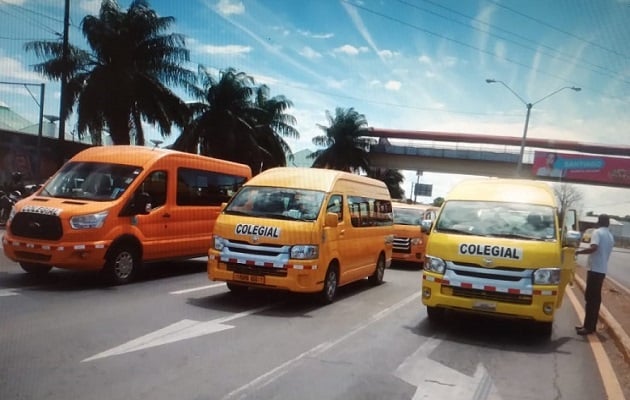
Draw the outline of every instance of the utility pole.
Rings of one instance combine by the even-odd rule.
[[[63,29],[62,56],[62,73],[60,91],[60,101],[58,141],[57,145],[58,149],[57,153],[58,157],[58,167],[61,167],[65,161],[65,126],[68,115],[68,110],[66,106],[67,92],[67,87],[69,76],[68,66],[69,48],[69,18],[70,0],[65,0]]]

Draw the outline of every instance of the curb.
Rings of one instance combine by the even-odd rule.
[[[616,342],[621,350],[624,357],[627,362],[630,362],[630,337],[607,309],[603,303],[600,309],[600,314],[599,316],[604,323],[609,329],[613,338]],[[585,283],[583,279],[576,274],[573,279],[584,293],[585,290]]]

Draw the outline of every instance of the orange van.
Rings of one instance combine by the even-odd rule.
[[[274,168],[265,171],[248,181],[232,199],[217,219],[208,261],[208,275],[210,280],[227,282],[228,289],[237,294],[251,287],[277,289],[299,292],[319,293],[324,303],[332,302],[338,287],[365,278],[375,285],[381,284],[386,269],[391,263],[393,228],[391,201],[388,189],[383,182],[354,174],[333,170],[310,168]]]
[[[142,263],[183,258],[206,256],[216,218],[222,205],[251,177],[251,169],[246,165],[172,150],[137,146],[90,147],[72,158],[33,195],[17,203],[11,213],[3,240],[4,254],[30,273],[47,273],[53,267],[78,270],[102,270],[116,284],[126,283],[133,279]]]
[[[421,226],[422,221],[435,219],[439,208],[430,205],[422,204],[414,204],[396,202],[392,203],[394,221],[394,235],[392,259],[394,262],[403,263],[414,264],[421,268],[424,262],[426,245],[428,238],[428,234],[422,231]]]

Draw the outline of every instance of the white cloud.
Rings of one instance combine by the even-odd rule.
[[[344,87],[347,81],[343,80],[328,79],[326,82],[327,87],[333,88],[336,89],[340,89]]]
[[[427,55],[423,54],[418,59],[418,61],[422,64],[431,65],[432,63],[432,62],[431,58]]]
[[[226,0],[219,0],[215,8],[220,14],[224,15],[243,14],[245,10],[244,4],[240,1]]]
[[[392,91],[398,91],[401,87],[401,82],[392,80],[389,81],[384,84],[385,89]]]
[[[79,4],[79,8],[87,13],[87,14],[92,15],[96,15],[100,11],[101,1],[102,0],[81,0]]]
[[[20,61],[14,58],[4,56],[0,56],[0,71],[2,71],[2,76],[6,77],[9,80],[30,81],[28,82],[35,81],[40,82],[44,80],[42,76],[34,72],[28,71]]]
[[[367,52],[369,50],[365,47],[360,47],[358,48],[351,45],[344,45],[335,49],[334,50],[335,53],[341,53],[352,56],[355,56],[361,53]]]
[[[380,50],[378,53],[378,54],[381,58],[382,59],[390,59],[399,54],[390,50]]]
[[[232,45],[219,46],[213,45],[199,45],[195,47],[197,52],[206,54],[217,55],[240,55],[249,53],[253,50],[250,46]]]
[[[300,52],[299,50],[299,54],[309,59],[317,59],[322,57],[322,55],[321,54],[310,47],[309,46],[305,46]]]
[[[328,39],[334,37],[334,33],[328,33],[316,34],[309,31],[301,30],[297,30],[298,33],[306,37],[317,39]]]

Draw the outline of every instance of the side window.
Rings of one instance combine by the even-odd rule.
[[[348,201],[348,208],[350,213],[352,225],[356,227],[365,227],[387,225],[393,225],[393,215],[391,201],[355,196],[349,196]]]
[[[148,193],[151,197],[151,204],[152,208],[156,208],[161,206],[166,203],[167,186],[167,171],[154,171],[144,181],[141,186],[142,191]]]
[[[189,205],[218,206],[225,202],[229,201],[232,196],[246,181],[246,177],[238,176],[217,172],[186,168],[178,168],[177,175],[177,192],[176,201],[177,205]]]
[[[326,212],[330,212],[335,213],[338,215],[338,221],[343,221],[343,199],[341,195],[332,195],[327,205],[327,207]]]

